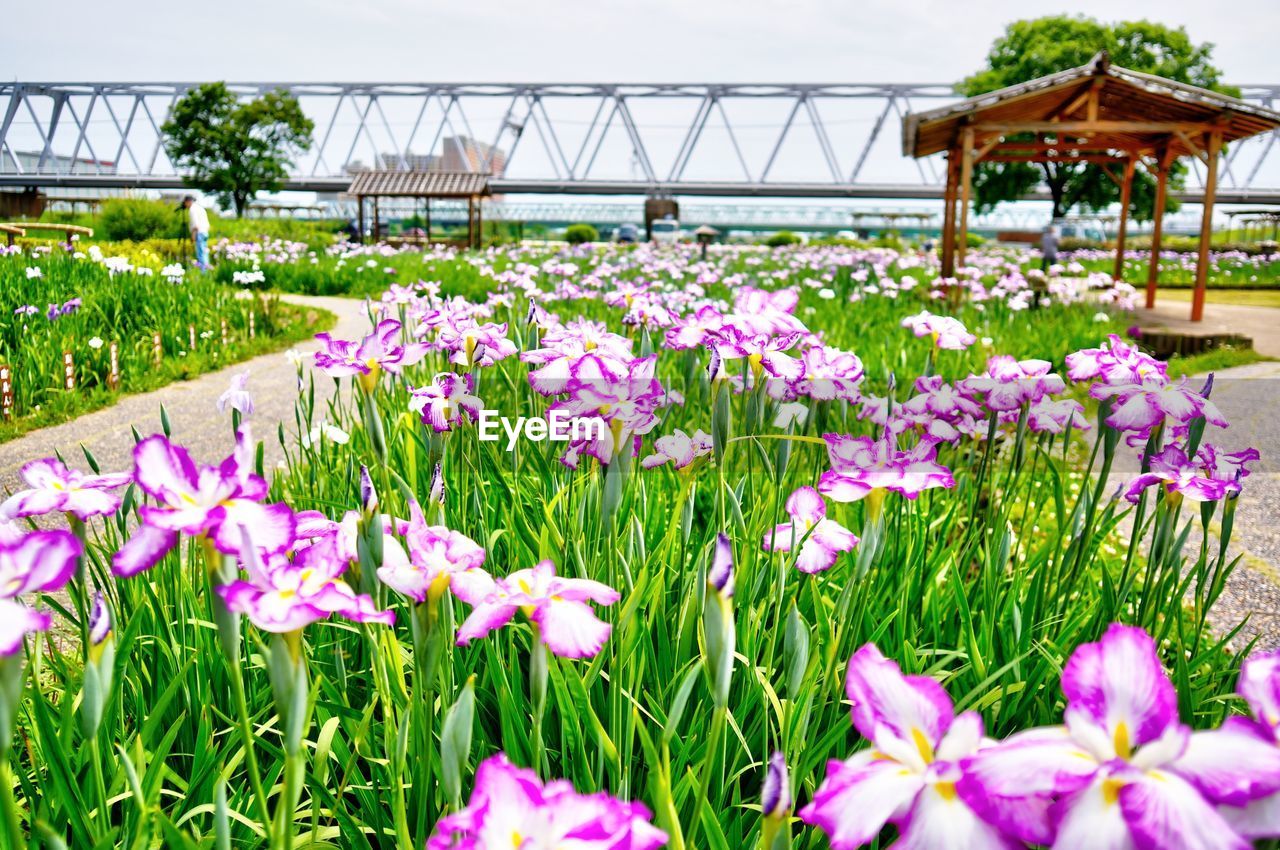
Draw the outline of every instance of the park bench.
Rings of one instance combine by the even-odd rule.
[[[94,233],[93,228],[70,224],[47,222],[12,222],[4,224],[0,224],[0,228],[4,228],[11,245],[14,235],[25,236],[25,231],[34,230],[50,230],[63,232],[65,238],[65,243],[69,249],[72,245],[72,237],[76,235],[88,237],[92,237]],[[16,233],[10,232],[10,228],[21,232]]]

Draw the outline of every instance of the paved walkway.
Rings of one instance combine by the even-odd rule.
[[[1203,322],[1190,322],[1190,303],[1170,300],[1161,301],[1157,295],[1157,306],[1150,310],[1141,307],[1137,312],[1138,325],[1145,328],[1166,330],[1172,332],[1202,334],[1237,333],[1251,338],[1257,353],[1270,357],[1280,358],[1280,309],[1215,303],[1206,303]]]
[[[167,411],[175,440],[191,448],[196,461],[213,462],[225,457],[231,448],[230,417],[216,413],[216,402],[234,375],[250,371],[248,387],[257,408],[249,421],[265,444],[269,468],[280,453],[275,438],[276,422],[293,422],[293,407],[297,394],[296,372],[280,351],[251,359],[189,381],[174,383],[149,393],[125,396],[116,404],[62,424],[35,431],[0,445],[0,494],[19,487],[21,465],[32,459],[51,456],[60,450],[71,466],[84,469],[84,459],[78,447],[83,444],[94,454],[104,472],[126,471],[132,467],[132,426],[145,436],[160,431],[159,412],[162,404]],[[332,334],[339,338],[354,338],[368,332],[368,322],[362,301],[344,298],[285,295],[281,299],[300,305],[326,309],[338,317]],[[296,345],[299,351],[313,351],[318,346],[312,339]],[[317,396],[331,389],[331,382],[317,381]]]

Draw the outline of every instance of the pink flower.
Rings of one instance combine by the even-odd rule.
[[[26,635],[47,630],[52,622],[50,615],[28,607],[16,598],[24,594],[50,592],[62,589],[74,574],[82,551],[82,544],[76,536],[66,530],[33,531],[24,533],[12,524],[0,520],[0,657],[13,655],[20,651]]]
[[[126,578],[153,566],[176,545],[179,532],[194,536],[209,535],[219,550],[232,555],[241,551],[240,526],[253,528],[255,542],[268,553],[283,552],[293,541],[296,528],[292,511],[285,504],[260,504],[269,491],[266,482],[253,472],[254,444],[246,430],[240,432],[234,452],[218,466],[196,465],[186,450],[159,434],[140,441],[134,449],[135,481],[157,504],[143,504],[139,510],[143,523],[113,558],[113,572]]]
[[[259,629],[274,633],[292,632],[337,613],[356,622],[376,622],[391,626],[395,619],[394,612],[378,610],[370,596],[358,594],[340,577],[349,564],[338,551],[335,539],[331,536],[298,552],[292,560],[282,555],[269,556],[264,562],[260,557],[260,548],[242,526],[242,562],[249,577],[216,588],[229,610],[246,615]]]
[[[712,437],[700,429],[691,436],[679,428],[671,434],[658,437],[654,445],[655,453],[641,460],[642,468],[651,469],[670,463],[677,470],[685,469],[701,458],[710,455],[713,449]]]
[[[558,577],[553,562],[545,559],[531,569],[520,570],[496,582],[494,589],[478,603],[458,631],[457,642],[461,647],[507,624],[522,610],[535,627],[538,636],[555,655],[568,658],[592,657],[600,651],[611,630],[611,626],[599,620],[587,602],[591,601],[607,606],[617,601],[621,594],[606,585],[592,580]]]
[[[800,550],[796,560],[796,568],[803,572],[812,574],[830,569],[835,563],[840,553],[851,551],[859,541],[855,535],[842,525],[826,518],[826,503],[816,489],[806,486],[795,490],[787,499],[786,510],[793,522],[779,525],[765,537],[761,547],[766,551],[791,552],[797,544]]]
[[[543,784],[534,771],[513,766],[504,753],[500,753],[483,761],[477,769],[473,793],[466,807],[441,819],[427,844],[427,850],[558,850],[654,850],[667,842],[667,836],[651,824],[649,811],[640,803],[625,803],[605,793],[578,794],[566,779]]]
[[[495,588],[494,580],[482,568],[485,558],[485,550],[467,536],[443,526],[428,526],[417,501],[410,501],[410,521],[404,535],[408,553],[394,540],[384,541],[384,560],[377,573],[384,584],[420,603],[439,599],[447,589],[460,599],[473,605],[479,605]]]
[[[316,352],[314,356],[316,367],[333,377],[362,376],[362,385],[370,388],[375,385],[380,371],[384,369],[397,375],[404,367],[417,363],[427,353],[428,347],[422,344],[401,345],[395,341],[402,327],[399,321],[388,319],[379,322],[371,333],[358,342],[332,339],[328,333],[317,334],[315,338],[324,344],[324,349]]]
[[[821,476],[818,491],[838,502],[857,501],[875,492],[893,491],[913,500],[924,490],[937,487],[952,488],[955,483],[950,471],[936,462],[936,450],[933,443],[922,439],[909,451],[898,450],[890,438],[875,439],[835,434],[825,434],[831,468]]]
[[[829,760],[825,779],[799,814],[801,820],[826,832],[833,850],[851,850],[873,842],[889,822],[898,827],[899,846],[913,848],[956,848],[960,850],[1013,850],[1019,846],[1006,832],[985,822],[966,801],[957,798],[957,783],[962,775],[960,762],[987,746],[981,718],[975,711],[955,716],[953,704],[940,684],[928,676],[904,676],[896,663],[884,657],[874,645],[866,644],[850,659],[846,684],[855,729],[873,745],[843,761]]]
[[[28,489],[17,491],[0,506],[0,520],[42,515],[57,511],[73,514],[82,520],[97,515],[113,514],[120,505],[120,497],[109,491],[118,489],[133,480],[131,474],[86,475],[70,469],[57,459],[47,458],[27,463],[22,469],[22,476],[28,485]]]
[[[1150,459],[1147,472],[1136,477],[1125,490],[1125,497],[1136,504],[1143,489],[1161,483],[1169,494],[1178,494],[1195,502],[1218,501],[1230,493],[1239,493],[1239,479],[1248,473],[1243,464],[1258,458],[1256,450],[1237,453],[1238,462],[1229,467],[1229,477],[1216,477],[1216,466],[1206,466],[1206,458],[1215,461],[1218,455],[1213,447],[1207,445],[1200,455],[1193,459],[1187,456],[1183,447],[1170,444]]]
[[[960,321],[952,317],[934,315],[926,310],[918,314],[904,318],[901,323],[901,327],[910,328],[916,337],[931,337],[934,345],[941,349],[958,350],[965,350],[976,341],[976,337],[968,331]]]

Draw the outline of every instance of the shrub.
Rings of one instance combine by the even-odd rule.
[[[565,231],[565,238],[568,243],[572,245],[595,242],[599,240],[599,235],[597,230],[594,226],[584,223],[577,223],[567,227]]]
[[[103,203],[98,222],[100,233],[96,234],[109,240],[126,240],[139,242],[154,238],[181,238],[185,233],[186,213],[160,201],[140,198],[110,198]]]
[[[771,247],[778,247],[798,244],[802,241],[798,235],[790,231],[783,230],[775,233],[770,236],[765,240],[765,244]]]

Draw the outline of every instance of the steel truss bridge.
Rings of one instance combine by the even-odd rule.
[[[353,170],[365,167],[431,167],[488,172],[495,193],[680,196],[937,199],[942,195],[942,162],[935,158],[914,161],[900,155],[900,117],[956,98],[951,84],[908,84],[324,83],[235,83],[228,86],[243,99],[281,88],[293,93],[315,123],[314,144],[292,167],[285,189],[329,193],[345,190]],[[175,101],[196,83],[74,83],[0,82],[0,187],[46,187],[181,189],[185,180],[164,152],[160,129]],[[1280,134],[1274,133],[1235,144],[1224,155],[1219,181],[1219,203],[1280,203]],[[1280,85],[1242,85],[1244,99],[1274,108],[1280,100]],[[1183,200],[1196,201],[1200,195],[1203,168],[1194,162]]]

